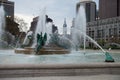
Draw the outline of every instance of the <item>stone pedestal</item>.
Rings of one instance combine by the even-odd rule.
[[[45,46],[41,49],[40,49],[38,53],[35,53],[35,49],[30,47],[26,47],[22,49],[21,48],[15,49],[15,53],[19,53],[28,54],[35,54],[40,55],[44,54],[42,55],[47,54],[65,54],[70,53],[70,51],[66,49],[64,49],[55,45],[50,45],[48,46],[49,45]]]

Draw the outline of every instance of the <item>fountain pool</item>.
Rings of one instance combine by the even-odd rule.
[[[61,54],[45,55],[36,55],[32,54],[34,55],[18,54],[14,53],[14,50],[0,50],[0,64],[39,64],[43,63],[48,64],[56,64],[54,63],[60,64],[75,63],[79,64],[80,63],[87,63],[102,62],[104,63],[105,58],[105,54],[97,50],[86,50],[86,51],[85,55],[84,52],[80,51],[75,51],[75,52],[73,51],[69,54]],[[115,62],[120,62],[120,55],[119,51],[114,51],[116,52],[112,52],[111,54],[115,60]],[[117,52],[119,53],[116,53]]]
[[[67,41],[65,42],[69,42],[68,41],[75,45],[70,47],[80,48],[78,47],[82,45],[81,42],[83,37],[84,38],[83,42],[84,48],[83,52],[81,51],[72,51],[69,49],[70,54],[63,54],[55,55],[57,54],[51,55],[53,54],[49,55],[38,55],[32,54],[34,55],[17,54],[14,53],[14,50],[0,50],[0,64],[13,64],[17,63],[15,64],[23,63],[28,64],[33,63],[31,64],[44,63],[80,63],[97,62],[104,62],[105,56],[106,58],[105,54],[106,56],[106,51],[103,50],[101,46],[99,46],[100,45],[95,42],[97,41],[95,41],[88,36],[86,34],[86,20],[84,7],[82,4],[80,8],[79,7],[79,12],[76,17],[75,24],[73,28],[72,41],[67,40]],[[45,35],[46,39],[48,34],[49,36],[53,33],[50,32],[53,30],[48,31],[46,25],[46,11],[47,10],[43,9],[39,17],[38,23],[34,34],[34,39],[32,47],[33,47],[32,50],[35,48],[35,49],[39,49],[38,51],[38,53],[40,49],[38,48],[41,47],[41,43],[40,43],[39,44],[37,39],[37,34],[45,34],[46,32],[46,37]],[[98,51],[88,52],[85,50],[86,38],[88,38],[92,42],[97,45],[103,52],[97,53],[96,52]],[[56,49],[49,49],[57,52],[53,52],[55,53],[58,52],[61,52],[59,51],[61,50],[55,51],[57,50],[55,46],[54,48]],[[2,12],[4,12],[3,6],[2,5],[0,10],[3,10],[0,13],[4,14],[6,14]],[[0,25],[0,29],[1,31],[3,26],[4,27],[2,24],[5,22],[3,21]],[[62,40],[64,41],[66,40],[63,36],[60,40],[61,42]],[[48,48],[44,48],[48,50],[51,46],[50,43]],[[3,18],[0,19],[1,20],[5,18],[2,16],[4,15],[1,15]],[[84,12],[81,15],[80,11]],[[65,51],[65,49],[63,49],[60,51]],[[115,61],[120,61],[118,60],[120,59],[116,58],[117,60]],[[112,59],[112,61],[110,60],[112,62],[114,62],[114,59]],[[106,57],[109,59],[109,55]],[[42,38],[42,40],[45,40],[45,39]],[[0,34],[0,38],[2,38],[1,36]],[[40,47],[37,47],[36,46],[37,43],[37,46],[38,46]],[[78,22],[81,21],[81,23]],[[58,38],[57,41],[59,41]],[[62,44],[62,42],[59,43]],[[67,46],[64,42],[63,44],[65,44]],[[40,42],[41,42],[41,40],[39,41]],[[119,56],[114,56],[117,57]],[[38,37],[40,37],[39,35]],[[29,49],[28,51],[30,51]],[[49,52],[50,54],[50,51]],[[40,44],[40,46],[39,45]]]

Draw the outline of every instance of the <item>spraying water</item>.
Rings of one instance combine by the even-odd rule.
[[[80,33],[80,34],[84,36],[88,39],[98,47],[105,53],[106,51],[94,40],[90,37],[80,30],[74,28],[74,30],[75,30]]]
[[[46,33],[46,9],[45,8],[43,9],[42,10],[40,13],[38,21],[35,32],[34,39],[32,47],[36,47],[35,46],[37,42],[37,36],[36,38],[37,34],[41,34],[42,31],[42,34]]]
[[[105,53],[106,51],[102,49],[102,47],[94,40],[86,34],[86,19],[85,10],[83,5],[81,5],[79,9],[78,13],[75,20],[75,26],[71,29],[74,31],[72,35],[73,36],[72,40],[73,38],[73,42],[77,45],[75,46],[78,47],[82,44],[80,42],[83,38],[84,42],[83,41],[84,48],[84,52],[85,50],[86,45],[85,47],[86,41],[86,37],[88,39],[97,46]]]
[[[54,23],[50,22],[48,24],[47,22],[46,29],[47,36],[47,40],[46,44],[48,44],[52,34],[52,28],[53,24]]]
[[[5,12],[4,7],[2,4],[0,7],[0,47],[2,48],[6,46],[6,47],[10,47],[13,48],[14,46],[12,45],[15,45],[14,41],[15,43],[15,38],[12,34],[7,31],[5,31],[5,25],[6,27],[5,22],[6,24],[5,20],[6,22],[5,18],[6,20],[5,16]]]
[[[51,22],[47,23],[46,20],[47,19],[46,16],[46,8],[43,8],[40,13],[38,21],[35,32],[34,39],[32,47],[36,47],[35,46],[37,42],[37,36],[36,38],[37,34],[41,34],[41,32],[43,36],[46,32],[47,36],[47,40],[46,45],[48,44],[50,39],[50,35],[52,34],[52,29],[53,23]]]
[[[77,29],[81,30],[85,35],[86,33],[86,21],[85,10],[83,5],[81,5],[78,12],[76,17],[75,22],[74,28]],[[73,42],[76,46],[77,47],[81,46],[82,42],[81,44],[81,41],[83,38],[84,51],[85,51],[86,37],[81,35],[79,35],[79,33],[75,30],[76,31],[73,30],[72,38]]]
[[[0,7],[0,39],[2,39],[2,35],[4,31],[5,27],[5,15],[4,6],[2,4]]]
[[[2,4],[0,7],[0,48],[6,45],[8,45],[8,43],[4,41],[4,37],[5,27],[5,15],[4,6]]]
[[[30,41],[31,40],[27,37],[32,37],[33,33],[32,31],[29,31],[26,36],[23,42],[23,45],[28,45]]]

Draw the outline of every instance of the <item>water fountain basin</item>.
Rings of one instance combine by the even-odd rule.
[[[17,53],[18,55],[18,53],[31,54],[35,53],[34,50],[34,48],[30,48],[26,47],[27,48],[17,48],[14,50],[16,54]]]
[[[41,49],[40,49],[38,53],[35,53],[35,49],[30,47],[21,48],[17,48],[15,49],[15,53],[19,53],[30,54],[35,54],[39,55],[46,54],[66,54],[70,53],[70,51],[66,49],[64,49],[60,47],[54,45],[54,46],[49,47],[51,46],[45,46]]]

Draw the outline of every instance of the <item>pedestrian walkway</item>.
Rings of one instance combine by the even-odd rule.
[[[13,78],[0,78],[0,80],[120,80],[120,75],[106,75],[102,74],[104,75],[99,75],[85,76],[57,76],[43,77],[27,77]]]

